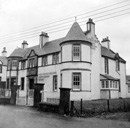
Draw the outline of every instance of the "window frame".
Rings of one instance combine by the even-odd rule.
[[[72,89],[73,91],[81,91],[81,85],[82,85],[82,75],[81,72],[74,72],[72,73]],[[74,87],[77,86],[78,88]],[[76,77],[79,77],[79,78],[76,78]],[[80,80],[78,81],[78,79]],[[80,83],[78,84],[78,83]],[[74,79],[75,79],[75,80]],[[76,79],[77,79],[77,80]],[[75,81],[76,80],[76,81]],[[75,84],[74,84],[75,83]],[[76,85],[77,84],[77,85]]]
[[[12,69],[16,70],[18,65],[18,60],[17,59],[13,59],[12,62]]]
[[[21,61],[21,69],[25,69],[26,65],[26,61]]]
[[[48,65],[48,56],[46,55],[42,57],[42,66],[44,66]]]
[[[30,58],[29,61],[29,68],[31,68],[35,67],[35,58]]]
[[[81,61],[81,45],[79,44],[73,44],[72,49],[72,60],[75,61]]]
[[[25,81],[25,78],[23,77],[21,77],[21,87],[20,88],[23,92],[25,88],[24,89],[25,83],[24,85]]]
[[[2,73],[2,64],[0,64],[0,73]]]
[[[56,92],[57,92],[58,88],[58,76],[57,75],[53,75],[53,91]]]
[[[59,62],[59,53],[54,53],[52,56],[52,64],[58,64]]]
[[[116,59],[116,71],[120,71],[120,63],[118,59]]]
[[[109,74],[109,63],[108,58],[104,58],[104,64],[105,70],[105,74]]]

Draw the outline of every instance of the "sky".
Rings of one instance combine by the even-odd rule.
[[[45,28],[39,27],[41,29],[40,30],[36,32],[40,33],[35,37],[30,38],[24,37],[25,36],[20,33],[23,31],[29,30],[31,28],[37,28],[37,26],[40,26],[50,23],[65,19],[71,20],[68,25],[69,26],[67,30],[51,33],[49,33],[46,31],[49,35],[49,40],[60,38],[65,36],[69,30],[70,26],[72,25],[75,20],[75,16],[78,23],[79,21],[79,25],[82,19],[80,14],[104,7],[110,5],[120,2],[125,1],[125,2],[116,6],[113,6],[116,8],[120,6],[124,6],[125,7],[121,9],[126,9],[127,7],[127,12],[130,12],[130,1],[128,0],[108,0],[110,1],[102,0],[0,0],[0,50],[2,53],[3,47],[6,47],[8,56],[9,56],[14,49],[18,47],[21,47],[21,43],[25,40],[29,43],[29,47],[35,45],[39,44],[39,36],[41,31],[44,31]],[[82,16],[87,16],[83,20],[81,27],[84,32],[86,29],[86,23],[88,19],[88,18],[92,18],[95,23],[95,28],[96,34],[100,42],[101,41],[103,37],[104,38],[108,36],[111,42],[110,41],[110,46],[113,51],[117,53],[123,58],[127,61],[126,66],[126,72],[129,76],[130,74],[130,13],[116,17],[104,20],[99,21],[94,17],[98,17],[100,15],[92,15],[95,13],[100,13],[100,9],[99,11],[96,11],[92,14],[88,13]],[[103,9],[104,13],[103,15],[102,13],[99,19],[105,18],[107,18],[103,16],[108,14],[108,13],[105,8]],[[126,12],[119,9],[117,15]],[[52,24],[50,28],[50,29],[54,30],[55,24]],[[108,10],[114,10],[111,13],[115,11],[111,6]],[[22,36],[22,38],[18,38],[18,35],[16,37],[16,33],[20,36]],[[11,38],[15,39],[17,40],[12,41]],[[33,29],[33,33],[35,33],[35,29]],[[64,25],[64,23],[61,24]],[[126,6],[123,5],[128,5]]]

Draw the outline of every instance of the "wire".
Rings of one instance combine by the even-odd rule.
[[[130,12],[127,12],[127,13],[123,13],[124,14],[116,15],[116,16],[108,17],[109,18],[99,19],[99,20],[95,20],[95,22],[103,21],[103,20],[111,19],[112,18],[118,17],[122,15],[130,14]],[[60,31],[66,30],[69,29],[69,27],[63,29],[57,30],[56,31],[53,31],[49,33],[59,32]],[[7,41],[7,42],[4,42],[4,43],[10,43],[11,42],[17,41],[21,39],[23,39],[23,38],[17,39],[9,42]],[[38,35],[34,35],[34,36],[28,36],[28,37],[26,37],[26,38],[33,38],[33,37],[37,37]],[[81,24],[80,26],[83,26],[84,24]],[[3,42],[1,43],[0,44],[3,44]],[[25,38],[24,38],[25,39]]]
[[[115,12],[104,15],[99,16],[94,18],[95,19],[102,18],[102,17],[114,14],[125,11],[129,10],[130,8],[128,8],[126,9],[118,11],[117,9],[118,12]],[[57,29],[52,28],[54,29],[50,29],[46,30],[49,32],[47,33],[51,33],[51,31],[61,28],[65,27],[69,28],[66,26],[70,26],[71,24],[67,25],[65,25],[55,28]],[[31,35],[39,34],[39,32],[35,32],[30,34],[26,33],[29,35],[24,35],[17,37],[18,38],[27,37]],[[0,40],[1,42],[4,41],[8,41],[9,39],[9,41],[16,38],[16,37],[11,37],[13,38],[4,39]],[[80,19],[82,19],[87,18],[91,16],[97,15],[98,14],[102,14],[100,13],[95,13],[97,14],[90,15],[86,17]],[[78,23],[86,22],[85,21],[85,20],[82,21]],[[103,11],[102,13],[104,13]]]
[[[21,33],[23,33],[25,31],[29,31],[33,29],[40,28],[38,27],[46,26],[52,24],[62,22],[60,21],[70,20],[70,18],[74,18],[74,16],[72,16],[70,17],[56,21],[51,22],[47,24],[42,25],[31,28],[23,30],[24,31],[20,31],[10,34],[6,35],[2,35],[2,37],[6,36],[6,37],[10,35]],[[101,8],[90,11],[77,15],[78,16],[85,15],[85,14],[94,12],[100,10],[105,9],[109,7],[110,7],[124,3],[130,1],[128,0],[124,0],[126,1],[122,1],[111,5],[105,6]]]

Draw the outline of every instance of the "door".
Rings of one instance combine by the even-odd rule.
[[[41,90],[43,90],[43,86],[45,85],[42,84],[35,84],[34,87],[34,106],[37,107],[39,102],[41,102]]]
[[[34,79],[32,78],[33,79],[29,79],[29,89],[34,89]]]

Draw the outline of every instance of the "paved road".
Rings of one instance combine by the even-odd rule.
[[[0,105],[0,128],[130,128],[130,123],[128,122],[119,121],[107,120],[103,120],[95,118],[83,118],[69,117],[65,117],[61,115],[48,113],[44,112],[37,111],[36,109],[28,107],[14,106],[6,106]]]

